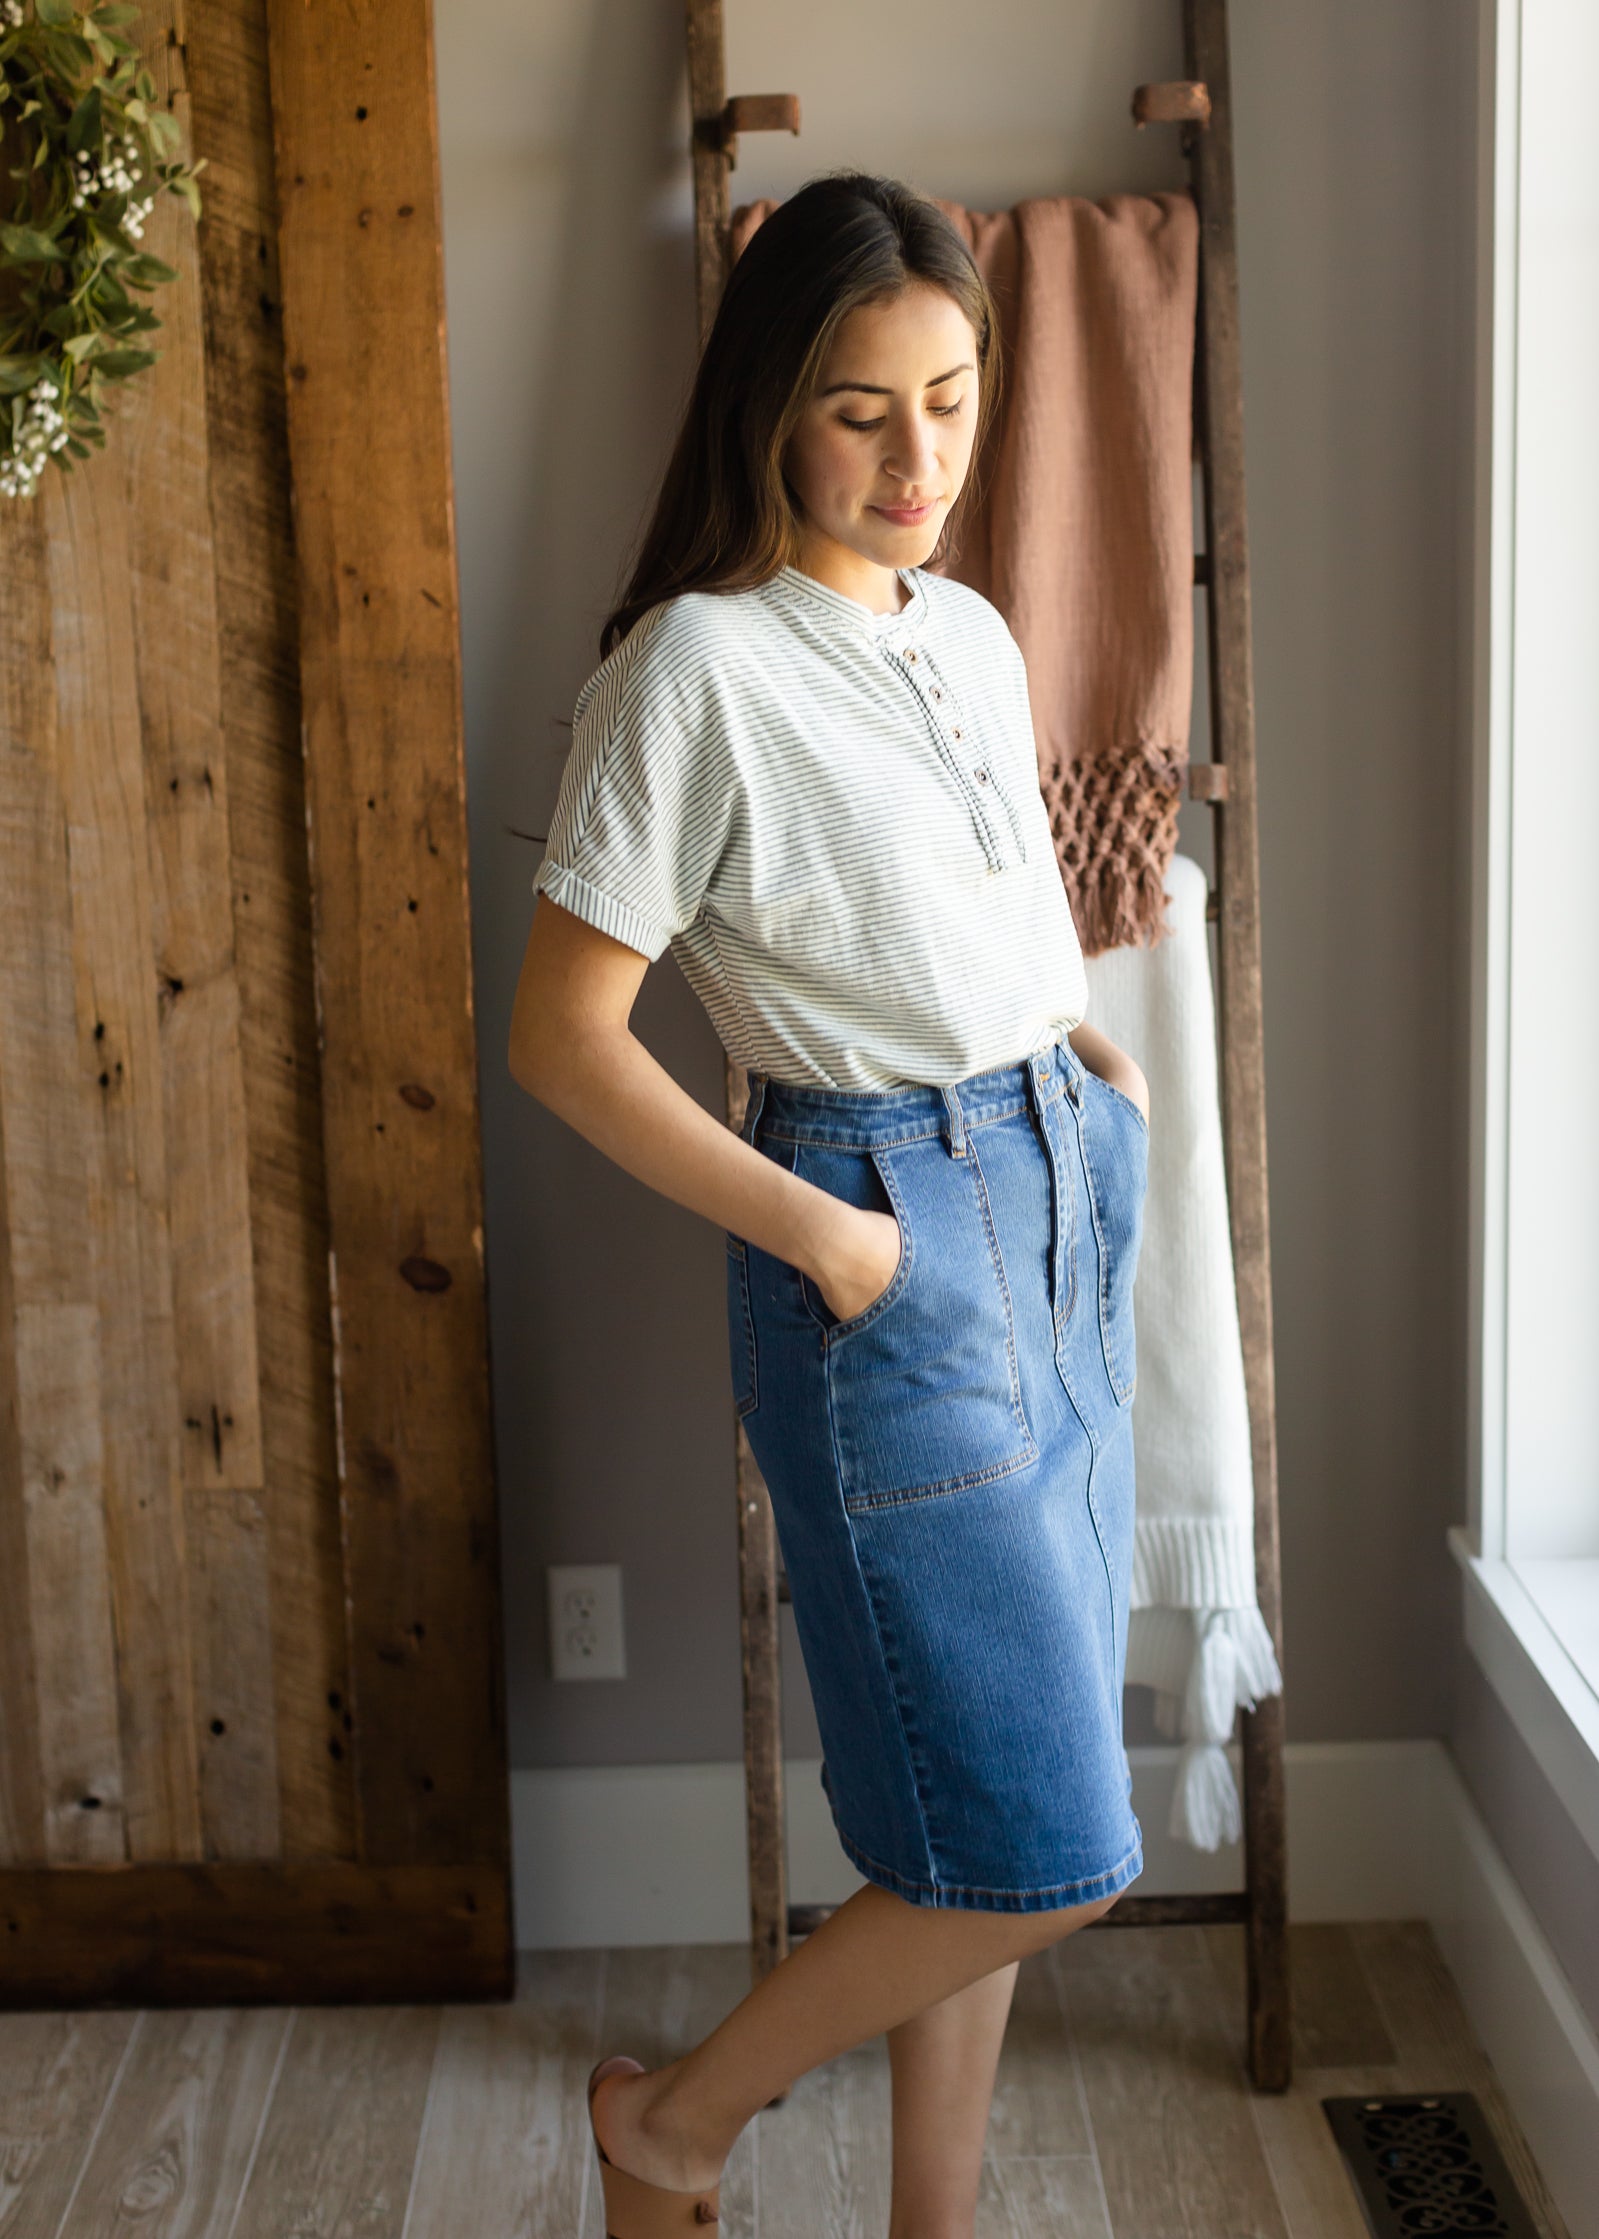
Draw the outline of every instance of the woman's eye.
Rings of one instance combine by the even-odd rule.
[[[853,430],[870,431],[883,425],[882,417],[866,421],[852,419],[840,414],[840,423]],[[949,406],[929,408],[935,416],[945,417],[952,416],[962,410],[964,398]]]

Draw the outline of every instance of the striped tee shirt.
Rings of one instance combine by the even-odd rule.
[[[652,960],[669,947],[731,1056],[777,1080],[859,1091],[917,1082],[940,1086],[1046,1048],[1085,1017],[1087,979],[1040,789],[1024,659],[999,610],[971,587],[916,567],[899,570],[909,604],[885,615],[790,566],[752,590],[682,593],[648,610],[589,678],[576,701],[572,742],[534,889]]]

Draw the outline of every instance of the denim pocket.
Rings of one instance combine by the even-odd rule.
[[[748,1251],[745,1241],[725,1231],[727,1250],[727,1311],[731,1376],[735,1410],[740,1417],[746,1416],[756,1407],[758,1396],[756,1345],[750,1294]]]
[[[1098,1243],[1100,1328],[1106,1371],[1118,1405],[1132,1400],[1136,1382],[1136,1335],[1133,1296],[1148,1180],[1149,1131],[1140,1108],[1128,1096],[1084,1067],[1079,1123],[1090,1206]]]
[[[863,1209],[886,1212],[895,1218],[900,1234],[900,1255],[894,1272],[884,1290],[853,1316],[841,1318],[834,1314],[811,1277],[800,1274],[800,1291],[807,1310],[832,1343],[864,1326],[896,1301],[909,1277],[913,1247],[905,1213],[881,1155],[868,1149],[852,1149],[796,1144],[793,1170],[834,1196]],[[812,1163],[827,1167],[826,1178],[819,1178]]]
[[[1092,1076],[1098,1083],[1099,1087],[1105,1090],[1127,1108],[1138,1124],[1147,1135],[1148,1131],[1148,1122],[1136,1101],[1107,1080],[1099,1076]]]
[[[849,1512],[946,1493],[1001,1477],[1037,1459],[1037,1448],[1022,1405],[1011,1297],[974,1138],[968,1135],[966,1157],[956,1160],[936,1137],[894,1148],[851,1148],[802,1143],[795,1170],[817,1186],[859,1207],[893,1211],[901,1230],[901,1262],[886,1290],[861,1313],[844,1321],[823,1319],[809,1283],[806,1297],[822,1327],[830,1411],[842,1503]]]

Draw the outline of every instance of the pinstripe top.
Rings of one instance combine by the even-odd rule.
[[[854,1091],[948,1082],[1019,1059],[1063,1036],[1086,1015],[1087,978],[1040,788],[1023,656],[998,609],[972,588],[917,567],[900,570],[910,603],[885,615],[791,567],[750,591],[683,593],[648,610],[585,683],[575,704],[573,737],[535,890],[653,960],[669,946],[730,1055],[778,1080]]]

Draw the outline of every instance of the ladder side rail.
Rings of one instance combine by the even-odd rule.
[[[735,1475],[752,1986],[787,1956],[789,1937],[783,1779],[777,1537],[771,1500],[742,1422],[734,1412]],[[686,34],[690,89],[696,295],[700,348],[709,335],[728,272],[729,201],[723,0],[686,0]],[[725,1115],[729,1128],[740,1129],[746,1108],[749,1079],[729,1055],[724,1060]]]
[[[1226,0],[1184,0],[1185,69],[1210,93],[1211,116],[1204,129],[1185,127],[1201,230],[1197,380],[1209,579],[1207,602],[1212,754],[1227,770],[1224,796],[1216,802],[1218,973],[1224,1150],[1251,1438],[1257,1591],[1261,1611],[1281,1660],[1282,1626],[1275,1398],[1267,1185],[1257,772],[1242,418],[1242,377],[1231,100]],[[1256,2087],[1286,2090],[1291,2071],[1287,1925],[1284,1699],[1279,1693],[1243,1716],[1244,1828],[1250,2065]]]

